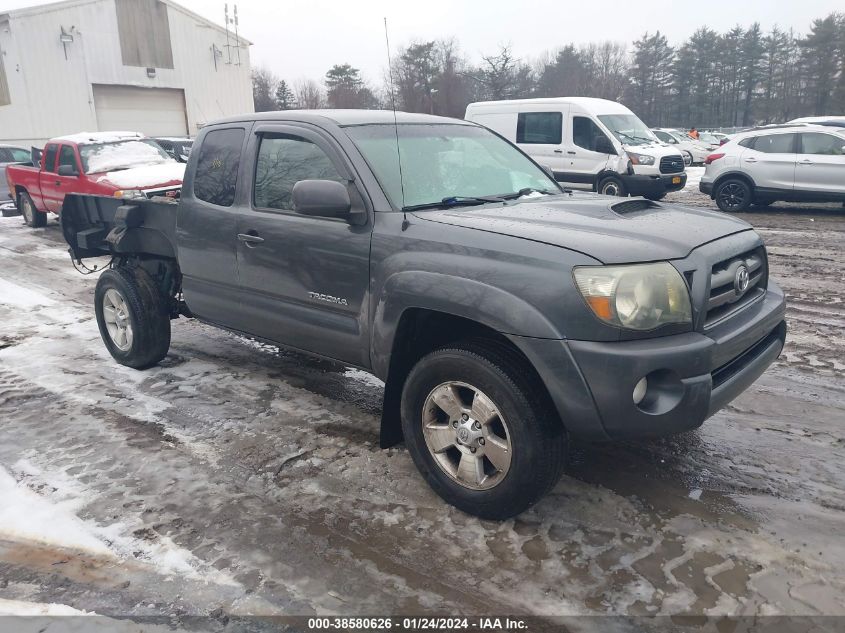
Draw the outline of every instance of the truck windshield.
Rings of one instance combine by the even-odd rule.
[[[560,192],[557,183],[517,149],[488,130],[474,125],[447,124],[369,124],[345,127],[345,131],[358,148],[374,173],[386,195],[397,208],[434,204],[447,199],[460,199],[496,197],[526,190]],[[397,132],[399,140],[402,180],[397,155]]]
[[[79,149],[84,173],[98,173],[122,170],[141,166],[158,164],[173,161],[159,145],[150,139],[139,139],[114,142],[80,145]]]
[[[657,140],[655,136],[639,118],[632,114],[618,114],[614,115],[599,115],[598,118],[614,135],[620,142],[626,145],[641,145],[653,143]]]

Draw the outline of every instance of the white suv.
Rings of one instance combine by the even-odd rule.
[[[779,200],[805,202],[845,202],[845,129],[825,126],[801,125],[773,127],[740,134],[707,157],[705,173],[700,182],[700,191],[711,196],[721,210],[731,212],[744,211],[751,205],[765,206]]]

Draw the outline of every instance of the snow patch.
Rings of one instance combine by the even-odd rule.
[[[86,173],[93,174],[137,167],[167,163],[178,164],[167,156],[161,148],[152,142],[145,140],[126,140],[121,142],[107,143],[82,148],[83,160],[86,164]]]
[[[87,551],[108,557],[111,553],[104,543],[94,536],[84,522],[75,515],[80,506],[79,499],[68,498],[56,503],[51,503],[26,487],[17,483],[9,473],[0,466],[0,499],[4,500],[0,508],[0,535],[11,540],[20,540],[59,545],[66,548]]]
[[[58,141],[65,141],[82,145],[86,144],[103,143],[110,143],[123,140],[144,138],[144,135],[138,132],[128,131],[106,131],[104,132],[84,132],[57,137],[51,140]]]
[[[0,304],[10,305],[22,308],[32,308],[38,306],[46,306],[55,305],[54,301],[38,293],[8,281],[0,279]]]
[[[163,185],[175,181],[183,181],[186,164],[171,161],[158,164],[152,164],[108,173],[98,179],[99,182],[106,182],[122,189],[140,189],[157,185]]]

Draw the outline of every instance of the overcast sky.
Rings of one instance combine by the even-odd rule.
[[[607,39],[629,43],[646,31],[661,30],[674,45],[682,41],[703,24],[721,32],[737,24],[746,26],[758,20],[766,31],[775,24],[804,33],[814,19],[845,8],[844,0],[729,0],[637,2],[626,0],[378,0],[238,0],[241,34],[254,43],[251,50],[253,65],[264,65],[289,82],[305,76],[319,80],[334,63],[349,63],[361,70],[365,78],[380,88],[386,61],[383,18],[387,16],[392,48],[412,42],[455,36],[463,52],[472,59],[495,51],[500,44],[510,43],[515,54],[528,61],[565,44]],[[216,0],[175,0],[190,9],[222,25],[225,2]],[[36,0],[0,0],[0,10],[42,4]]]

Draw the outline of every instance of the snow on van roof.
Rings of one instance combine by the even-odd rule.
[[[630,113],[629,108],[616,101],[590,97],[546,97],[544,98],[522,99],[474,102],[468,105],[467,110],[490,107],[497,108],[511,108],[515,110],[525,106],[548,105],[579,105],[589,111],[601,114],[613,114]]]
[[[108,131],[104,132],[85,132],[57,137],[51,140],[65,141],[80,144],[108,143],[126,140],[144,138],[144,135],[138,132],[128,131]]]

